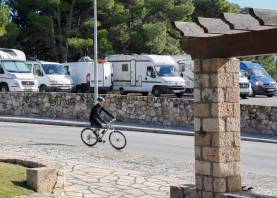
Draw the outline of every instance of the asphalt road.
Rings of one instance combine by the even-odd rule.
[[[193,137],[149,133],[124,131],[127,138],[128,143],[124,152],[143,154],[150,157],[158,157],[164,159],[169,159],[187,162],[194,162],[194,157],[193,150],[194,141]],[[82,128],[74,127],[53,126],[29,124],[11,123],[0,122],[0,138],[18,138],[20,139],[31,140],[37,143],[51,143],[56,144],[79,145],[83,145],[80,139],[80,132]],[[242,171],[256,173],[254,174],[277,176],[277,171],[276,167],[277,163],[277,144],[273,144],[252,142],[243,142],[241,147],[242,159]],[[111,146],[108,143],[97,145],[104,149]]]
[[[250,97],[246,99],[241,99],[240,102],[242,104],[256,105],[269,106],[275,106],[276,108],[277,104],[277,96],[272,97],[262,96],[259,95],[255,97]]]

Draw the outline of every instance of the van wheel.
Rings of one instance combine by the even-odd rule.
[[[247,95],[245,94],[244,94],[240,96],[244,99],[247,99]]]
[[[120,94],[123,95],[127,95],[127,92],[123,90],[125,89],[121,88],[120,89]]]
[[[0,92],[9,92],[9,88],[6,84],[2,84],[1,86],[0,84]]]
[[[40,86],[39,91],[45,93],[47,91],[47,87],[45,85],[41,85],[43,86]]]
[[[156,97],[160,97],[161,95],[161,91],[158,87],[154,87],[153,92],[152,90],[152,94]]]
[[[275,95],[273,94],[267,94],[267,97],[273,97]]]

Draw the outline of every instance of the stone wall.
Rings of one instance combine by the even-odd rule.
[[[115,114],[119,121],[149,123],[167,126],[179,126],[187,128],[193,128],[193,100],[188,100],[176,98],[163,98],[135,96],[107,96],[105,107]],[[0,93],[0,115],[26,116],[43,117],[57,118],[74,119],[87,120],[91,108],[93,104],[93,94],[80,94],[58,93]],[[277,135],[277,107],[260,106],[252,105],[241,105],[241,126],[243,131],[271,134]]]
[[[136,122],[158,124],[166,126],[179,126],[189,128],[193,128],[193,101],[175,98],[161,98],[137,96],[114,96],[108,95],[106,99],[105,107],[115,115],[118,121]],[[76,119],[87,120],[89,116],[90,110],[93,104],[93,94],[82,94],[60,93],[20,93],[0,93],[0,115],[28,116],[43,117],[57,118]]]

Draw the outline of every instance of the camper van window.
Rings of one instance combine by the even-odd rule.
[[[61,75],[65,75],[66,73],[64,66],[59,64],[42,64],[43,69],[46,74],[52,74]]]
[[[158,76],[162,77],[163,76],[177,76],[177,72],[175,67],[172,65],[162,65],[160,66],[155,66],[156,70],[158,74]]]
[[[41,76],[42,72],[40,68],[40,65],[36,64],[35,63],[33,70],[33,74],[36,75]]]
[[[17,61],[2,61],[2,62],[4,66],[8,72],[17,73],[29,73],[31,72],[27,65],[23,62]]]
[[[122,64],[122,71],[128,72],[128,64]]]

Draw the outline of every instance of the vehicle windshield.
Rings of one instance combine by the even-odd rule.
[[[270,77],[270,76],[264,68],[251,68],[250,70],[249,68],[249,73],[251,76],[260,77]]]
[[[175,67],[172,65],[158,65],[160,66],[155,66],[157,72],[159,77],[168,76],[177,76],[177,72]]]
[[[43,69],[46,74],[64,75],[66,74],[66,72],[63,66],[64,65],[56,64],[42,64]]]
[[[3,64],[5,68],[8,72],[15,73],[31,73],[31,71],[25,63],[21,61],[14,61],[8,60],[10,61],[2,61]]]
[[[247,76],[246,72],[241,70],[239,73],[239,77],[247,77]]]

